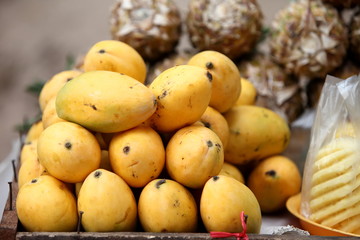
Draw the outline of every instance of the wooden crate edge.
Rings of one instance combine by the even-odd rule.
[[[162,233],[140,232],[114,232],[108,233],[80,232],[66,232],[62,233],[58,232],[51,233],[43,232],[18,232],[16,238],[18,240],[50,240],[48,239],[57,240],[61,239],[68,240],[75,240],[79,239],[90,240],[97,240],[101,239],[114,240],[135,240],[133,239],[142,240],[156,239],[167,240],[208,240],[212,239],[209,233]],[[249,240],[319,240],[331,239],[334,240],[354,240],[360,238],[352,237],[334,237],[307,235],[301,235],[297,233],[289,233],[282,235],[253,234],[248,234]],[[226,240],[233,239],[237,239],[235,237],[220,238]]]
[[[4,209],[2,218],[0,224],[0,232],[1,240],[6,240],[15,239],[18,227],[18,219],[16,211],[16,198],[18,190],[18,186],[16,182],[14,180],[11,184],[11,192],[9,189],[9,193],[7,201]]]

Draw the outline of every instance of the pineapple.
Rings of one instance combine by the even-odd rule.
[[[181,65],[186,64],[193,55],[195,53],[194,51],[189,49],[190,50],[185,50],[176,52],[166,57],[160,61],[155,62],[154,64],[150,65],[148,72],[147,77],[145,84],[150,85],[153,80],[161,73],[167,69],[168,69],[177,65]]]
[[[281,67],[271,60],[271,59],[266,53],[257,52],[249,59],[238,62],[238,66],[241,76],[247,79],[253,83],[257,91],[258,96],[255,104],[258,105],[269,108],[281,115],[288,123],[290,123],[297,119],[304,111],[305,104],[305,100],[303,97],[303,92],[296,79],[285,72]]]
[[[256,44],[260,36],[263,23],[263,14],[256,0],[224,0],[220,1],[216,0],[190,0],[186,24],[189,33],[189,37],[193,46],[199,50],[214,50],[222,53],[228,56],[229,58],[234,59],[252,50]]]
[[[350,31],[349,35],[350,49],[351,56],[357,61],[355,62],[359,62],[360,58],[360,47],[359,49],[360,44],[360,9],[358,9],[359,11],[356,12],[352,18],[350,25]]]
[[[318,152],[314,161],[311,177],[311,184],[309,202],[310,213],[309,218],[313,221],[321,225],[340,230],[344,232],[356,234],[360,234],[360,170],[358,162],[360,155],[356,138],[349,136],[339,137],[334,139],[329,143],[321,148]]]
[[[308,102],[308,107],[312,108],[316,108],[318,102],[320,98],[320,96],[323,86],[325,82],[323,78],[318,78],[314,79],[307,85],[306,90]],[[346,79],[352,76],[357,75],[360,73],[360,66],[356,64],[349,58],[347,58],[340,67],[337,68],[329,74],[329,75],[342,79]]]
[[[148,61],[154,61],[173,51],[177,45],[180,39],[182,31],[181,26],[181,16],[180,11],[174,1],[170,0],[116,0],[115,4],[112,6],[110,18],[110,28],[112,39],[122,41],[128,44],[137,50],[144,59]]]
[[[360,4],[360,1],[358,0],[321,0],[325,3],[330,4],[338,8],[348,8],[355,7],[355,6]]]
[[[330,72],[341,65],[346,56],[348,41],[348,34],[347,29],[342,20],[337,9],[319,0],[300,0],[291,2],[288,6],[277,13],[271,25],[269,42],[271,54],[276,62],[284,66],[287,72],[295,74],[297,76],[304,76],[310,79],[318,77],[323,78]]]

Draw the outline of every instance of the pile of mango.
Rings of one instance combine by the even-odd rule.
[[[21,164],[19,172],[19,190],[16,202],[16,210],[22,226],[28,231],[75,231],[80,226],[82,230],[94,232],[125,231],[178,232],[217,231],[242,232],[241,211],[246,214],[247,232],[260,233],[263,212],[273,212],[284,206],[286,198],[300,191],[300,177],[294,162],[280,155],[288,146],[291,131],[285,120],[271,110],[254,105],[256,92],[250,82],[241,78],[238,68],[227,56],[215,51],[205,51],[194,54],[187,64],[174,66],[164,71],[149,83],[145,84],[147,70],[145,62],[133,48],[121,41],[108,40],[95,43],[85,55],[83,64],[77,69],[58,73],[46,82],[39,96],[39,104],[42,111],[42,120],[31,127],[21,152]],[[240,169],[252,169],[244,173]],[[244,176],[249,177],[247,186]],[[289,182],[295,186],[288,186]]]

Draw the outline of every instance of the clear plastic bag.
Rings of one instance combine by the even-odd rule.
[[[335,78],[331,76],[327,76],[322,91],[318,105],[314,123],[311,130],[310,143],[308,152],[304,168],[300,211],[303,216],[321,225],[349,233],[360,234],[360,75],[351,77],[345,80]]]

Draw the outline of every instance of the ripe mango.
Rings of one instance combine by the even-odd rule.
[[[56,100],[56,96],[49,100],[43,111],[42,116],[42,121],[44,130],[45,129],[49,126],[55,123],[59,122],[63,122],[67,121],[58,117],[56,110],[56,106],[55,102]]]
[[[226,162],[224,162],[223,166],[219,174],[217,175],[224,175],[232,177],[237,180],[244,184],[245,184],[245,180],[243,175],[242,173],[236,165]]]
[[[45,170],[38,160],[37,155],[37,153],[34,157],[30,158],[25,161],[21,165],[19,169],[18,176],[18,185],[20,189],[25,183],[26,183],[30,181],[35,178],[39,177]]]
[[[127,75],[137,80],[142,83],[144,83],[146,78],[146,65],[143,59],[139,53],[135,49],[129,45],[123,42],[115,40],[104,40],[96,43],[89,49],[84,58],[84,62],[83,67],[85,72],[93,71],[98,70],[102,70],[116,72]]]
[[[236,105],[254,105],[256,102],[257,94],[257,90],[254,85],[250,80],[243,78],[241,78],[241,93],[238,99],[235,104]]]
[[[221,141],[223,145],[224,149],[226,148],[229,136],[229,127],[227,122],[224,116],[218,111],[214,108],[208,106],[206,110],[202,116],[201,115],[200,122],[206,127],[212,130],[217,134]]]
[[[139,220],[144,230],[148,232],[193,232],[197,229],[198,215],[197,206],[193,196],[186,188],[177,182],[169,179],[155,179],[146,185],[141,192],[139,199],[138,206]]]
[[[297,165],[290,159],[284,156],[279,155],[275,155],[262,160],[250,173],[248,178],[247,185],[252,191],[258,200],[261,208],[262,212],[271,213],[278,211],[284,208],[288,198],[300,192],[302,178]]]
[[[97,132],[110,133],[122,131],[135,127],[148,118],[156,111],[156,102],[154,94],[144,85],[129,76],[114,72],[106,71],[92,71],[84,73],[67,83],[59,92],[56,98],[56,110],[59,117],[68,121],[77,123],[89,129]]]
[[[37,159],[38,156],[37,151],[37,144],[38,140],[37,139],[35,140],[25,142],[21,150],[20,155],[20,167],[25,161],[29,160],[32,160]]]
[[[205,111],[210,101],[212,82],[212,75],[207,71],[199,67],[186,65],[180,65],[178,66],[172,67],[164,71],[150,84],[149,88],[155,96],[157,101],[157,108],[153,116],[149,120],[152,127],[161,132],[169,132],[177,130],[186,125],[189,125],[199,120],[202,115]]]
[[[187,64],[204,68],[211,73],[213,81],[211,97],[209,105],[217,110],[222,113],[223,113],[230,109],[236,102],[239,97],[241,90],[241,78],[240,73],[236,65],[230,58],[223,54],[219,52],[211,50],[207,50],[198,53],[191,57]]]
[[[187,187],[194,188],[201,188],[209,178],[218,174],[222,168],[224,160],[224,151],[222,143],[218,136],[211,129],[201,126],[192,125],[192,126],[184,127],[176,132],[172,137],[166,147],[166,160],[165,162],[167,171],[171,177],[173,179]]]
[[[51,98],[55,97],[59,90],[69,81],[75,77],[80,75],[83,72],[76,70],[68,70],[57,73],[53,76],[47,81],[45,83],[43,87],[40,92],[39,99],[39,105],[42,112],[45,108],[48,102]]]
[[[42,175],[41,177],[35,178],[22,186],[19,190],[16,201],[16,209],[19,220],[27,231],[36,232],[66,232],[75,231],[78,223],[78,217],[75,197],[74,196],[63,182],[49,175]]]
[[[207,231],[241,232],[243,231],[240,216],[242,210],[247,216],[247,233],[259,233],[261,228],[262,218],[260,207],[258,202],[255,196],[247,186],[235,179],[229,176],[219,175],[220,176],[215,176],[208,180],[205,185],[202,192],[200,202],[200,211],[202,220]]]
[[[137,127],[132,129],[115,134],[110,143],[109,148],[109,155],[110,161],[113,171],[125,180],[130,187],[144,187],[149,182],[159,176],[162,171],[165,164],[165,150],[160,136],[156,131],[149,127]]]
[[[82,184],[78,194],[78,212],[83,212],[81,221],[82,225],[86,231],[91,232],[129,231],[134,231],[136,226],[137,212],[137,206],[135,198],[130,188],[123,179],[114,173],[111,172],[104,169],[97,169],[88,175],[88,176]]]
[[[224,115],[229,125],[230,131],[230,135],[227,148],[225,150],[225,160],[231,163],[239,165],[245,165],[252,162],[253,163],[269,156],[281,153],[285,150],[289,143],[291,133],[287,123],[280,115],[269,109],[253,105],[245,105],[241,106],[234,106],[227,112]]]
[[[65,182],[72,183],[81,182],[86,178],[88,174],[99,167],[101,159],[101,149],[94,135],[86,129],[77,124],[69,122],[61,122],[50,125],[43,131],[38,140],[37,149],[39,161],[51,175]]]
[[[29,142],[37,139],[43,130],[43,124],[41,120],[38,121],[32,124],[26,135],[25,142]]]
[[[84,182],[79,182],[74,184],[75,186],[74,185],[75,190],[74,188],[76,198],[78,198],[79,192],[83,183]]]

